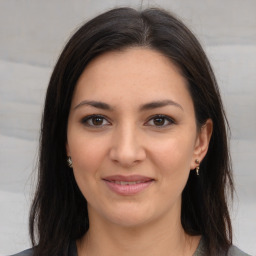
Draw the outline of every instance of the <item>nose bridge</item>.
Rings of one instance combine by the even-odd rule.
[[[114,134],[113,132],[113,137],[112,139],[113,141],[110,154],[112,160],[113,160],[124,166],[131,166],[135,164],[137,162],[142,161],[145,157],[145,152],[140,135],[139,129],[136,125],[131,122],[125,122],[116,127]]]

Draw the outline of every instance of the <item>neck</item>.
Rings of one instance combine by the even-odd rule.
[[[162,255],[174,256],[181,255],[192,255],[196,249],[199,243],[200,237],[190,236],[185,233],[182,227],[179,216],[173,219],[173,215],[167,222],[166,217],[161,218],[157,221],[148,223],[134,227],[124,227],[110,223],[98,218],[90,218],[90,230],[77,242],[78,254],[80,256],[84,256],[88,255],[93,256],[106,256],[119,255],[126,256],[130,255],[137,256],[145,255],[149,256]]]

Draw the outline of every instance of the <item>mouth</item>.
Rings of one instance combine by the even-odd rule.
[[[120,195],[134,195],[139,193],[143,191],[149,187],[155,180],[152,178],[138,175],[126,176],[118,175],[114,175],[116,176],[112,176],[104,177],[103,180],[107,186],[111,191],[116,193]]]
[[[110,182],[121,185],[132,185],[137,184],[144,183],[144,181],[135,181],[131,182],[125,181],[108,181]]]

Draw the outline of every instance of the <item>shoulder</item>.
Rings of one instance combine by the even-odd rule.
[[[228,252],[228,256],[249,256],[251,255],[244,253],[246,252],[241,251],[240,249],[235,246],[231,246]]]
[[[32,256],[33,254],[33,249],[28,249],[26,250],[25,250],[16,254],[12,255],[9,256]]]
[[[251,256],[250,255],[242,251],[238,248],[236,246],[232,245],[229,249],[227,254],[224,256]],[[207,255],[206,250],[206,248],[205,239],[202,237],[199,243],[198,247],[196,251],[193,255],[194,256],[202,256]],[[220,255],[223,256],[225,255],[223,254]]]
[[[77,250],[75,241],[71,241],[69,245],[68,254],[68,256],[77,256]],[[33,256],[33,248],[29,249],[23,251],[16,254],[10,255],[8,256]]]

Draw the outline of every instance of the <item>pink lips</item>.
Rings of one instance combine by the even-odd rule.
[[[119,175],[116,175],[112,176],[104,177],[103,180],[110,189],[114,192],[121,195],[134,195],[142,191],[151,185],[154,180],[154,179],[148,177],[137,175],[125,176]]]

